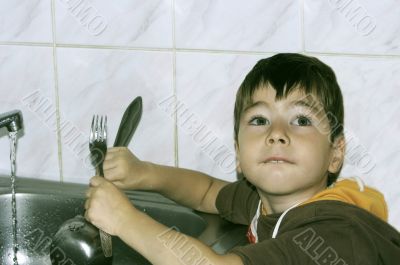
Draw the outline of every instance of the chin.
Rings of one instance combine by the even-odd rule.
[[[259,190],[267,194],[272,195],[287,195],[292,193],[295,192],[296,188],[291,186],[289,187],[287,184],[287,182],[282,184],[278,182],[274,181],[272,182],[268,182],[258,183],[255,185],[257,188]]]
[[[257,189],[267,195],[274,196],[283,196],[290,195],[294,193],[295,193],[296,189],[288,189],[282,188],[284,189],[277,187],[278,188],[270,187],[265,189],[260,187],[260,188]]]
[[[271,195],[286,195],[291,194],[299,190],[301,185],[297,185],[294,181],[293,177],[287,177],[292,174],[283,174],[283,172],[275,172],[275,174],[269,174],[265,176],[253,179],[248,177],[248,181],[255,186],[261,191]]]

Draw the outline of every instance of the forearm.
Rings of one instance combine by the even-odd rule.
[[[216,196],[221,188],[228,184],[228,182],[215,178],[200,172],[187,169],[151,164],[151,173],[153,181],[151,185],[152,189],[177,202],[178,203],[193,209],[210,213],[218,213],[215,204]]]
[[[227,184],[227,182],[213,178],[205,174],[191,170],[153,164],[154,163],[139,160],[127,147],[115,147],[108,150],[103,166],[105,178],[121,189],[147,190],[156,191],[177,202],[193,209],[210,213],[218,213],[214,203],[221,188]]]
[[[117,235],[128,245],[136,250],[149,260],[152,264],[159,265],[168,264],[166,265],[197,264],[214,264],[212,265],[225,264],[238,265],[242,263],[239,257],[233,254],[221,256],[215,253],[212,249],[196,239],[185,235],[171,228],[164,226],[143,213],[135,209],[127,217],[125,223],[121,226]]]

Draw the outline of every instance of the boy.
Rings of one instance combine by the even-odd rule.
[[[196,239],[190,237],[188,243],[200,250],[210,264],[286,264],[333,264],[337,265],[400,264],[400,234],[386,222],[387,214],[385,201],[380,193],[357,182],[349,180],[336,181],[342,166],[345,150],[345,141],[343,133],[343,105],[342,96],[333,71],[317,59],[298,54],[278,54],[269,58],[260,60],[245,78],[238,91],[235,106],[235,146],[237,157],[237,170],[244,178],[232,184],[194,171],[157,165],[140,161],[127,148],[113,148],[108,151],[104,165],[105,179],[95,176],[91,180],[85,205],[87,220],[110,234],[118,236],[127,244],[139,252],[154,264],[181,264],[180,260],[156,238],[168,229],[133,207],[128,198],[117,188],[130,189],[154,190],[184,205],[200,211],[218,214],[232,222],[249,225],[248,237],[251,244],[235,248],[226,255],[219,255]]]

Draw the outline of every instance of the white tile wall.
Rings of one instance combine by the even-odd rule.
[[[386,196],[390,208],[390,222],[400,230],[399,190],[400,141],[396,137],[400,124],[396,115],[400,110],[399,98],[400,94],[400,25],[398,0],[349,0],[247,1],[209,0],[205,1],[183,0],[116,1],[96,0],[69,1],[63,0],[4,0],[0,6],[0,113],[13,109],[22,109],[26,131],[18,145],[18,176],[86,183],[93,171],[84,161],[85,155],[73,148],[86,147],[91,118],[94,113],[109,115],[109,139],[114,139],[119,122],[126,107],[135,96],[142,95],[144,102],[144,116],[130,147],[140,158],[160,163],[197,169],[226,180],[235,180],[235,173],[230,171],[233,149],[233,104],[236,90],[245,75],[258,59],[280,52],[300,52],[318,57],[335,69],[344,94],[347,137],[361,150],[352,160],[348,155],[342,176],[359,175],[367,183],[380,189]],[[3,129],[0,134],[0,174],[8,174],[9,170],[7,138]],[[182,108],[175,123],[169,104],[174,95]],[[374,166],[371,170],[356,163],[362,155],[368,155]],[[219,147],[225,159],[214,157]],[[202,127],[202,135],[194,132]],[[60,118],[57,126],[56,112]],[[71,141],[75,133],[77,140]]]
[[[122,0],[110,2],[106,0],[84,1],[73,1],[59,0],[55,1],[57,38],[57,43],[76,44],[111,45],[141,47],[172,48],[172,5],[170,0]]]
[[[197,49],[202,49],[256,51],[267,51],[296,52],[301,51],[300,19],[299,2],[290,0],[273,1],[255,0],[250,0],[245,3],[240,0],[227,1],[225,0],[209,0],[205,1],[187,0],[175,0],[176,42],[176,47],[180,48]]]
[[[0,102],[0,113],[2,113],[17,109],[21,110],[23,117],[24,134],[18,139],[17,148],[17,175],[45,179],[60,179],[58,156],[57,131],[54,113],[55,108],[51,108],[50,102],[54,102],[55,98],[54,83],[54,73],[52,65],[52,49],[45,47],[19,46],[0,46],[0,87],[1,91]],[[8,131],[4,128],[0,130],[0,173],[8,175],[10,174],[9,142],[6,136]]]
[[[364,54],[385,54],[400,55],[400,25],[399,21],[400,7],[398,0],[383,0],[379,1],[367,0],[331,0],[327,1],[313,0],[304,0],[304,34],[306,51],[313,52],[353,53]]]
[[[51,0],[39,0],[23,1],[19,0],[17,1],[7,0],[2,2],[0,8],[0,41],[27,42],[42,42],[49,43],[52,41]]]

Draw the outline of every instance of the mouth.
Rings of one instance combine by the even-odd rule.
[[[293,164],[293,162],[284,157],[274,156],[270,157],[269,157],[263,161],[263,163],[278,164],[288,163],[289,164]]]

